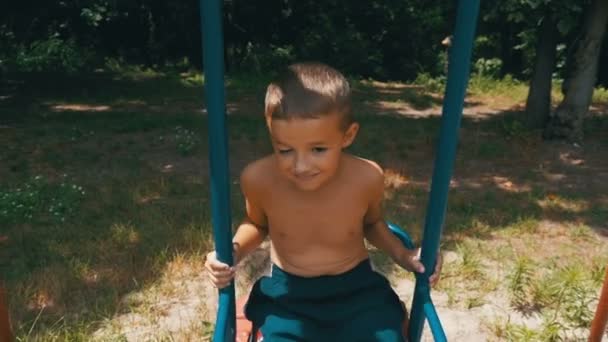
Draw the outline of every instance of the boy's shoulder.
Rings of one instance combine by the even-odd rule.
[[[356,156],[347,154],[346,156],[347,166],[346,170],[349,175],[357,178],[358,182],[368,184],[373,186],[385,183],[384,182],[384,173],[381,167],[375,162],[371,160]]]
[[[241,173],[240,179],[242,185],[258,187],[268,185],[267,183],[273,179],[275,170],[274,160],[272,155],[271,155],[258,159],[250,163],[245,167]]]

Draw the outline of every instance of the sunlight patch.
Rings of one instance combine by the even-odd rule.
[[[539,200],[538,203],[543,209],[556,209],[569,212],[576,213],[580,213],[585,211],[589,209],[589,203],[584,200],[570,199],[564,198],[554,194],[548,194],[545,199]]]
[[[406,177],[403,175],[399,173],[392,170],[386,170],[384,175],[385,181],[384,179],[385,187],[393,189],[397,189],[407,185],[408,181]]]
[[[59,104],[51,107],[53,111],[66,111],[89,112],[103,112],[111,110],[111,106],[101,105],[78,104]]]
[[[492,179],[496,186],[501,189],[505,191],[512,192],[516,192],[514,193],[521,192],[529,191],[531,190],[530,186],[524,185],[517,185],[512,182],[512,181],[505,177],[497,176],[493,176]]]
[[[585,163],[584,159],[574,157],[570,152],[563,152],[565,153],[560,153],[559,157],[561,161],[567,164],[574,166],[579,166],[584,164]]]

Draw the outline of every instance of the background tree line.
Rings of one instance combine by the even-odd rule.
[[[224,0],[224,24],[226,66],[229,72],[266,72],[291,61],[312,59],[326,62],[352,75],[385,80],[411,81],[421,74],[437,77],[445,75],[446,51],[440,42],[451,33],[455,18],[456,2],[408,0],[357,1],[343,0]],[[94,0],[50,1],[23,0],[3,2],[0,6],[0,71],[48,71],[71,72],[89,71],[113,61],[148,65],[153,67],[176,66],[186,68],[201,68],[201,43],[198,1],[158,0]],[[587,111],[594,85],[608,85],[608,54],[605,32],[608,19],[608,1],[604,0],[494,0],[482,1],[473,61],[476,72],[498,78],[508,75],[521,80],[530,80],[531,88],[527,106],[529,125],[545,127],[545,137],[566,137],[573,140],[581,138],[581,111]],[[554,80],[563,80],[564,104],[554,111],[550,110],[550,88]]]

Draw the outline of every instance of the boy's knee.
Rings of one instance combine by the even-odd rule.
[[[372,341],[385,342],[405,342],[405,338],[402,333],[400,329],[386,329],[388,330],[384,330],[377,332],[374,336],[374,340]]]
[[[372,310],[361,315],[349,324],[350,331],[345,334],[349,335],[348,341],[362,341],[395,342],[404,342],[404,327],[403,325],[405,316],[403,311],[397,308],[393,309],[388,308],[385,310]]]

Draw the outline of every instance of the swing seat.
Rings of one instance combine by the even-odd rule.
[[[235,336],[236,342],[263,342],[263,337],[260,331],[245,317],[244,310],[245,305],[248,301],[249,293],[239,298],[236,302],[236,332]],[[407,249],[414,249],[413,243],[409,235],[399,227],[389,222],[388,226],[391,231],[404,245]],[[408,313],[405,304],[401,300],[401,304],[405,312],[405,317],[402,326],[402,332],[404,337],[406,337],[408,329],[409,319]]]
[[[263,342],[263,337],[261,333],[245,316],[244,311],[244,307],[248,300],[249,294],[243,296],[236,301],[236,327],[235,342]],[[409,317],[405,303],[401,300],[401,305],[403,306],[405,313],[405,317],[402,326],[402,333],[404,337],[407,336],[409,321]]]

